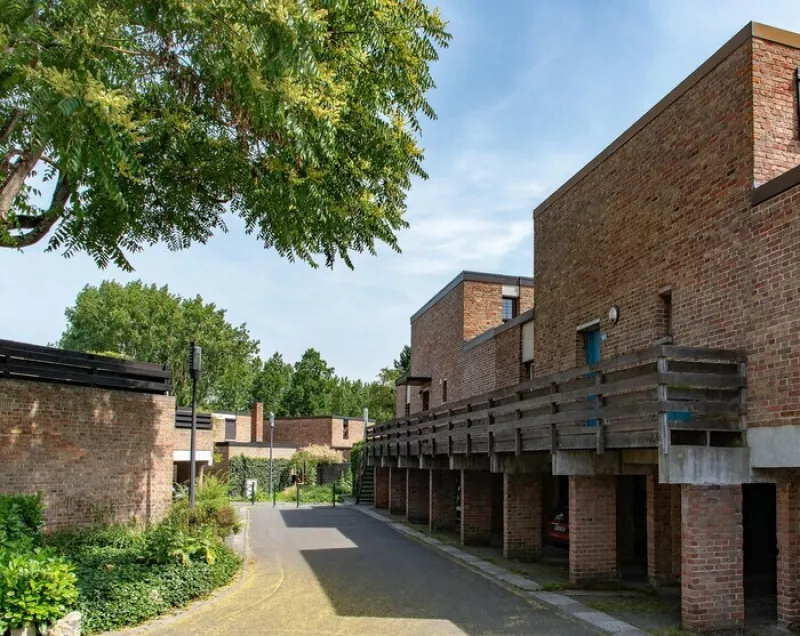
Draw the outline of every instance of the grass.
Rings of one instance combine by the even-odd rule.
[[[662,614],[670,612],[669,604],[665,604],[665,602],[650,596],[636,597],[614,598],[587,602],[586,605],[598,611],[613,614],[617,612],[626,612],[636,614]]]

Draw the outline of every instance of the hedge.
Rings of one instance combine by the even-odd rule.
[[[251,458],[243,456],[238,456],[230,458],[228,470],[230,495],[235,498],[246,496],[245,487],[246,479],[257,479],[257,490],[263,492],[269,492],[269,460],[261,458]],[[273,490],[277,492],[291,485],[291,471],[292,461],[285,459],[273,459]]]

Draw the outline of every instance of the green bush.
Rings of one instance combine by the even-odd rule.
[[[239,456],[230,458],[228,476],[229,496],[236,498],[246,497],[245,488],[247,479],[257,479],[257,492],[269,493],[269,459],[264,459]],[[284,489],[291,484],[291,474],[292,466],[290,461],[285,459],[273,459],[273,487],[276,492]]]
[[[322,485],[302,485],[300,488],[300,503],[332,503],[333,493],[332,483]],[[297,491],[296,487],[290,487],[278,493],[276,497],[278,501],[295,503],[297,497]],[[343,502],[342,495],[347,493],[341,492],[337,485],[337,502]]]
[[[228,492],[228,484],[223,480],[214,476],[207,476],[197,490],[196,495],[196,506],[191,508],[187,499],[178,500],[171,507],[167,518],[170,523],[183,530],[191,530],[210,526],[222,538],[239,531],[240,524],[236,514],[231,505]]]
[[[364,441],[361,440],[354,443],[351,449],[350,460],[350,468],[352,479],[352,483],[356,483],[358,476],[358,471],[361,454],[364,452]]]
[[[40,537],[40,531],[43,525],[42,514],[43,508],[40,492],[35,495],[0,495],[0,546],[8,547],[13,545],[18,551],[33,547],[41,544]]]
[[[7,629],[49,623],[61,618],[71,610],[77,599],[76,577],[70,564],[53,549],[37,548],[30,551],[20,551],[5,548],[0,551],[0,634]]]

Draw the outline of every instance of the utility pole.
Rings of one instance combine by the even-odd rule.
[[[271,498],[273,494],[273,439],[274,433],[275,419],[274,412],[270,412],[269,418],[270,434],[269,461],[269,494]]]
[[[196,417],[197,395],[197,383],[200,376],[201,368],[201,347],[197,346],[191,341],[189,352],[189,369],[192,380],[191,434],[190,435],[190,474],[189,497],[190,507],[194,507],[195,503],[196,479]]]

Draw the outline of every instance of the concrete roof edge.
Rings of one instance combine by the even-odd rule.
[[[464,282],[479,282],[494,283],[504,285],[519,285],[525,287],[533,287],[533,278],[531,277],[506,275],[471,271],[462,271],[429,300],[417,311],[411,316],[410,321],[412,323],[425,313],[460,284]]]
[[[786,191],[800,184],[800,166],[796,166],[788,171],[753,189],[752,198],[752,205],[757,206]]]
[[[800,34],[755,22],[750,22],[708,58],[695,70],[598,154],[533,210],[534,219],[546,210],[591,172],[644,128],[659,115],[742,45],[754,37],[800,49]]]
[[[462,351],[468,351],[485,342],[512,328],[531,321],[534,316],[534,309],[530,309],[520,314],[514,318],[498,326],[491,328],[468,341],[462,344]]]

